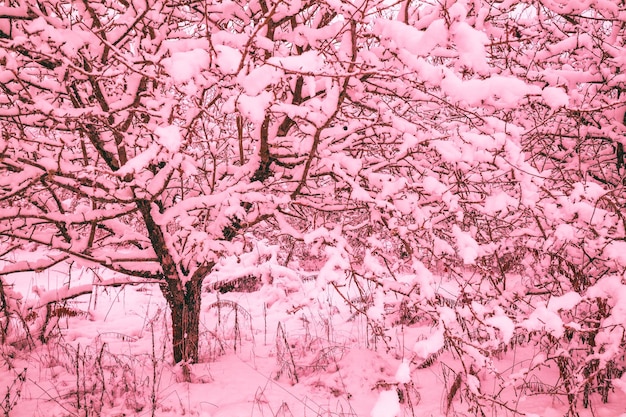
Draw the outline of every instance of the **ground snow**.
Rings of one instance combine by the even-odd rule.
[[[391,390],[387,391],[384,391],[379,394],[378,400],[371,412],[371,417],[394,417],[398,415],[400,411],[400,405],[398,395],[395,390]]]
[[[10,416],[62,417],[86,414],[86,408],[102,403],[97,414],[92,408],[89,414],[103,417],[136,416],[266,417],[270,416],[405,417],[411,416],[440,417],[446,414],[445,400],[450,382],[449,366],[455,366],[455,358],[444,352],[432,366],[419,367],[425,357],[438,353],[443,344],[444,320],[428,335],[428,327],[406,327],[403,334],[397,328],[383,340],[369,333],[366,316],[356,315],[328,290],[319,293],[320,299],[302,305],[298,296],[275,298],[271,307],[263,300],[267,290],[256,293],[203,294],[201,362],[186,369],[170,365],[169,315],[157,286],[145,286],[124,288],[100,288],[66,304],[67,311],[85,311],[74,316],[66,315],[59,320],[55,338],[31,352],[18,348],[18,342],[0,346],[0,396],[10,399],[2,405],[11,408]],[[32,290],[35,286],[48,288],[48,284],[81,286],[88,283],[90,276],[60,267],[37,275],[15,274],[16,289],[24,294],[24,301],[37,299]],[[551,398],[518,390],[519,397],[505,399],[524,415],[562,416],[567,404],[555,403]],[[529,346],[494,362],[493,366],[512,380],[523,380],[532,364],[526,358],[542,359],[537,347]],[[520,325],[532,329],[541,325],[561,330],[562,322],[556,320],[554,309],[574,307],[579,300],[570,294],[541,307],[530,321]],[[626,411],[621,400],[626,397],[619,388],[606,406],[593,396],[594,415],[602,417],[617,416]],[[485,369],[467,378],[467,388],[477,395],[498,388]],[[509,339],[513,324],[497,312],[486,321]],[[464,403],[456,398],[447,415],[468,415]],[[308,296],[317,284],[304,282],[301,293]],[[606,281],[593,290],[600,292],[619,283]],[[557,384],[558,377],[547,373],[541,380]],[[591,410],[581,410],[581,417],[591,416]],[[615,386],[622,389],[626,383],[618,379]],[[20,382],[20,374],[25,368],[24,381]]]
[[[410,366],[408,361],[406,359],[402,361],[402,362],[398,368],[398,369],[395,375],[395,380],[399,383],[401,383],[406,384],[411,382]]]

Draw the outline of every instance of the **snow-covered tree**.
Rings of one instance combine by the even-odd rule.
[[[411,323],[428,317],[438,330],[414,349],[427,365],[443,347],[460,355],[461,365],[455,369],[477,407],[487,404],[487,396],[477,388],[476,369],[483,369],[510,344],[528,338],[541,345],[547,356],[532,371],[548,365],[556,370],[563,384],[543,389],[566,396],[574,415],[579,399],[586,405],[591,392],[598,391],[606,401],[612,379],[623,373],[624,317],[619,306],[623,291],[625,225],[623,212],[624,128],[621,70],[623,7],[608,1],[591,6],[577,2],[442,2],[434,5],[403,3],[396,20],[378,19],[373,25],[377,45],[386,49],[378,64],[393,74],[374,94],[392,104],[386,115],[396,114],[409,123],[393,122],[394,132],[405,134],[404,146],[414,152],[406,155],[389,146],[386,151],[399,159],[385,169],[405,169],[391,172],[404,184],[375,205],[388,230],[379,227],[376,252],[369,235],[370,263],[364,265],[363,275],[375,279],[394,297],[385,299],[398,305],[398,318]],[[419,138],[407,147],[408,135]]]
[[[159,282],[172,312],[174,361],[197,361],[201,282],[220,262],[250,250],[245,234],[257,228],[269,237],[283,235],[298,241],[341,249],[342,228],[369,220],[369,204],[375,202],[359,184],[364,179],[379,189],[393,178],[369,168],[360,176],[361,168],[387,157],[376,144],[379,133],[392,143],[399,143],[390,119],[380,119],[380,114],[390,103],[377,101],[362,83],[378,71],[368,57],[371,32],[370,6],[310,3],[263,2],[175,4],[160,2],[54,2],[43,4],[26,1],[1,7],[3,86],[0,116],[4,134],[2,140],[1,236],[11,249],[21,244],[49,248],[42,259],[8,264],[1,274],[27,270],[41,271],[67,259],[108,268],[124,276],[98,285],[143,281]],[[329,258],[344,262],[345,251]],[[71,290],[59,293],[59,297],[75,295]],[[329,273],[341,269],[330,264]],[[324,218],[322,225],[311,218]]]
[[[415,345],[415,357],[425,366],[444,348],[465,354],[457,371],[477,407],[487,404],[474,372],[519,337],[533,338],[548,351],[546,363],[557,367],[574,414],[577,399],[618,373],[625,318],[619,309],[626,256],[624,208],[624,106],[621,98],[624,7],[619,2],[487,1],[394,2],[274,1],[182,2],[138,1],[33,2],[26,0],[0,6],[0,122],[4,131],[0,143],[0,235],[9,249],[28,243],[50,249],[44,259],[6,266],[2,274],[28,269],[40,270],[66,259],[103,266],[132,279],[158,281],[172,311],[175,362],[197,360],[200,292],[204,278],[234,259],[245,263],[253,240],[263,238],[276,245],[269,258],[285,267],[316,272],[320,288],[330,284],[379,331],[395,324],[434,326],[433,336]]]

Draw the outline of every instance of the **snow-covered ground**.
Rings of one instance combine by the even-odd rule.
[[[380,417],[407,416],[480,415],[479,411],[470,409],[461,392],[449,397],[454,383],[450,369],[458,365],[451,353],[444,353],[432,365],[418,369],[414,353],[405,346],[414,346],[419,332],[435,334],[437,329],[398,328],[381,335],[373,335],[362,315],[354,314],[328,291],[313,289],[314,283],[303,283],[302,291],[290,297],[275,297],[276,288],[266,287],[255,293],[204,294],[203,305],[201,363],[185,368],[171,366],[171,347],[168,311],[157,285],[97,289],[56,308],[49,342],[29,350],[19,336],[0,348],[0,406],[7,416],[164,416],[242,417],[363,416]],[[545,379],[537,380],[535,386],[511,390],[506,406],[522,415],[552,417],[565,415],[567,408],[565,400],[539,394],[541,383],[553,383],[555,375],[546,370]],[[34,274],[23,274],[10,277],[26,300],[36,298],[32,288],[61,286],[68,283],[68,270],[61,265],[55,270]],[[501,376],[523,374],[524,366],[540,353],[531,346],[512,350],[494,363]],[[581,411],[581,416],[626,416],[626,399],[622,393],[614,392],[608,404],[602,404],[599,397],[592,396],[592,407]],[[503,381],[497,381],[484,369],[475,374],[481,390],[497,390]],[[74,268],[71,285],[79,285],[94,278],[86,271],[79,275]],[[513,411],[501,408],[487,413],[494,416],[515,415]],[[27,320],[41,320],[32,314]],[[305,294],[316,294],[315,300]]]

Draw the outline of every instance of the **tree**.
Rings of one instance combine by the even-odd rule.
[[[387,53],[381,61],[395,76],[384,84],[392,114],[397,109],[407,123],[393,125],[414,136],[410,156],[388,147],[389,154],[402,157],[384,168],[405,184],[375,201],[379,217],[387,227],[375,231],[379,239],[368,238],[372,257],[360,273],[377,282],[388,295],[383,299],[399,308],[391,318],[381,318],[383,328],[399,321],[408,325],[429,318],[438,331],[425,342],[415,344],[425,366],[433,362],[441,350],[450,349],[462,360],[454,369],[477,413],[489,403],[509,407],[498,390],[492,397],[476,389],[476,370],[485,368],[511,344],[530,339],[542,346],[547,361],[537,364],[525,377],[530,378],[548,362],[556,371],[564,385],[541,389],[567,398],[574,416],[580,399],[586,407],[594,390],[607,401],[611,380],[623,374],[624,318],[617,307],[622,298],[624,263],[623,166],[624,107],[621,92],[620,48],[614,47],[624,35],[618,5],[608,2],[591,7],[573,2],[563,6],[552,2],[482,2],[424,5],[406,2],[397,15],[399,22],[377,19],[374,32]],[[375,96],[385,97],[379,84]],[[499,379],[507,377],[490,368]]]
[[[51,249],[48,257],[35,263],[12,265],[6,272],[24,269],[44,269],[69,258],[97,264],[132,277],[159,281],[172,312],[174,361],[193,361],[197,359],[198,317],[201,283],[215,263],[207,250],[192,258],[184,258],[199,236],[184,239],[175,235],[162,218],[178,198],[201,193],[209,185],[204,172],[189,174],[186,165],[195,166],[191,158],[204,149],[194,141],[195,118],[180,119],[180,106],[192,98],[182,97],[169,85],[161,83],[161,68],[167,45],[164,41],[175,33],[179,25],[189,25],[184,14],[176,13],[163,3],[79,3],[53,2],[45,5],[25,2],[16,7],[4,7],[2,49],[4,65],[2,125],[5,133],[2,146],[3,190],[2,234],[12,242],[28,242]]]
[[[623,7],[614,2],[556,4],[550,1],[364,2],[358,3],[268,1],[213,3],[114,2],[85,0],[81,2],[21,2],[0,8],[0,59],[3,64],[0,118],[4,133],[0,143],[0,233],[10,249],[25,242],[50,249],[44,261],[5,267],[4,274],[25,268],[42,269],[68,258],[93,263],[131,277],[159,282],[172,312],[175,362],[197,360],[199,305],[203,279],[226,262],[279,262],[283,267],[316,271],[321,286],[332,285],[380,332],[396,324],[415,325],[418,317],[436,329],[429,348],[417,342],[415,353],[426,367],[442,348],[465,354],[456,370],[477,410],[489,403],[507,407],[497,395],[488,397],[476,391],[475,370],[521,337],[542,343],[561,376],[574,415],[578,398],[610,380],[623,348],[623,323],[612,288],[621,295],[626,225],[623,214],[624,126],[621,70]],[[268,260],[244,256],[261,236],[276,245]],[[356,293],[364,304],[350,301]]]
[[[24,243],[50,249],[43,260],[7,265],[2,274],[25,270],[43,270],[68,259],[95,264],[136,279],[158,282],[172,312],[174,362],[197,360],[200,293],[203,280],[219,261],[247,251],[245,235],[256,227],[304,241],[303,229],[311,228],[305,213],[340,209],[351,211],[367,207],[352,200],[345,190],[344,168],[353,175],[358,159],[350,135],[366,139],[380,123],[375,112],[357,103],[362,78],[367,78],[367,66],[356,59],[361,37],[367,38],[366,14],[369,8],[315,3],[293,6],[280,2],[178,5],[160,2],[52,2],[44,4],[26,1],[2,8],[2,58],[4,65],[1,119],[4,131],[0,167],[3,172],[1,226],[0,234],[13,249]],[[333,168],[325,156],[334,149],[345,148],[349,156],[337,160],[349,166]]]

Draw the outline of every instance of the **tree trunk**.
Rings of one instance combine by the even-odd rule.
[[[136,203],[144,221],[153,248],[159,260],[161,266],[163,283],[161,285],[161,290],[171,310],[173,339],[172,337],[174,363],[184,362],[193,363],[198,362],[199,344],[199,324],[201,301],[201,290],[204,277],[214,268],[214,262],[199,264],[191,276],[181,276],[173,257],[168,248],[165,237],[160,225],[156,223],[152,215],[152,204],[149,200],[138,199]]]
[[[172,327],[172,339],[174,363],[184,362],[193,363],[198,362],[199,352],[199,322],[200,316],[202,280],[198,279],[190,279],[183,287],[180,281],[176,282],[168,281],[168,283],[161,286],[162,291],[167,301],[171,311]]]

